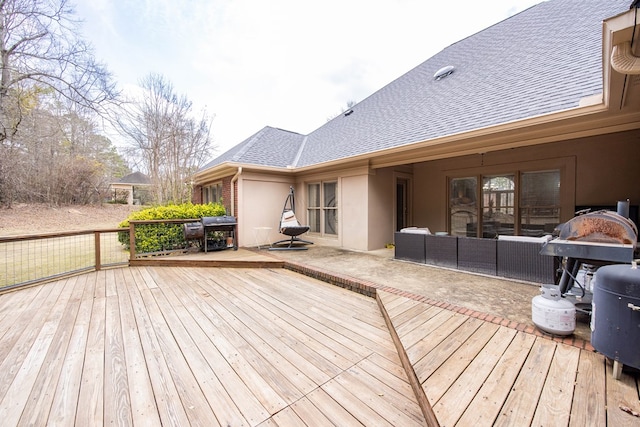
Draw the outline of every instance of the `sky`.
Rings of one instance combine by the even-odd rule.
[[[105,64],[124,93],[133,94],[142,79],[152,73],[164,76],[173,86],[177,95],[185,95],[193,104],[198,117],[204,108],[212,118],[211,135],[216,149],[214,157],[243,141],[267,125],[307,135],[347,108],[347,102],[359,102],[453,43],[541,2],[541,0],[325,0],[321,2],[305,0],[74,0],[76,18],[82,21],[81,34],[93,47],[96,59]],[[117,146],[123,143],[116,135],[107,133]]]

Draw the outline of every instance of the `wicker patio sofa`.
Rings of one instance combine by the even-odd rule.
[[[394,241],[395,249],[395,253],[394,258],[402,260],[420,263],[426,263],[425,244],[425,236],[431,234],[428,228],[407,227],[403,229],[399,232],[395,233]]]
[[[461,237],[446,235],[433,235],[427,229],[412,227],[395,233],[395,259],[462,270],[529,282],[551,284],[555,283],[559,264],[559,258],[544,255],[540,255],[540,251],[547,238],[537,238],[522,236],[500,236],[496,239],[487,239],[471,237]]]

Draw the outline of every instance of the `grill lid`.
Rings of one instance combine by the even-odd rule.
[[[237,223],[236,218],[232,216],[226,215],[222,216],[202,217],[202,223],[206,228],[206,226],[227,225],[236,225]]]
[[[627,218],[612,211],[602,210],[577,216],[568,221],[561,226],[558,238],[563,240],[576,241],[595,242],[611,244],[623,244],[636,246],[638,232],[634,223]]]
[[[540,254],[544,255],[559,256],[578,259],[627,263],[633,261],[637,240],[637,228],[633,222],[627,218],[612,211],[603,210],[576,216],[560,226],[557,238],[548,242],[542,247]]]

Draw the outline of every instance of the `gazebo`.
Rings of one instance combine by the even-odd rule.
[[[140,172],[134,172],[123,177],[117,181],[110,184],[110,189],[111,199],[115,202],[126,198],[127,204],[131,205],[136,204],[144,204],[144,197],[146,190],[151,184],[148,176]]]

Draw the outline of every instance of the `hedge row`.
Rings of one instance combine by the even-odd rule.
[[[166,251],[187,248],[187,243],[184,237],[183,224],[151,224],[147,225],[137,225],[135,229],[136,253],[149,253]],[[226,214],[225,208],[219,204],[198,204],[186,203],[184,204],[152,207],[131,213],[128,218],[120,223],[118,227],[129,228],[129,221],[163,220],[174,219],[197,219],[209,216],[221,216]],[[118,237],[119,242],[129,249],[129,232],[119,232]]]

